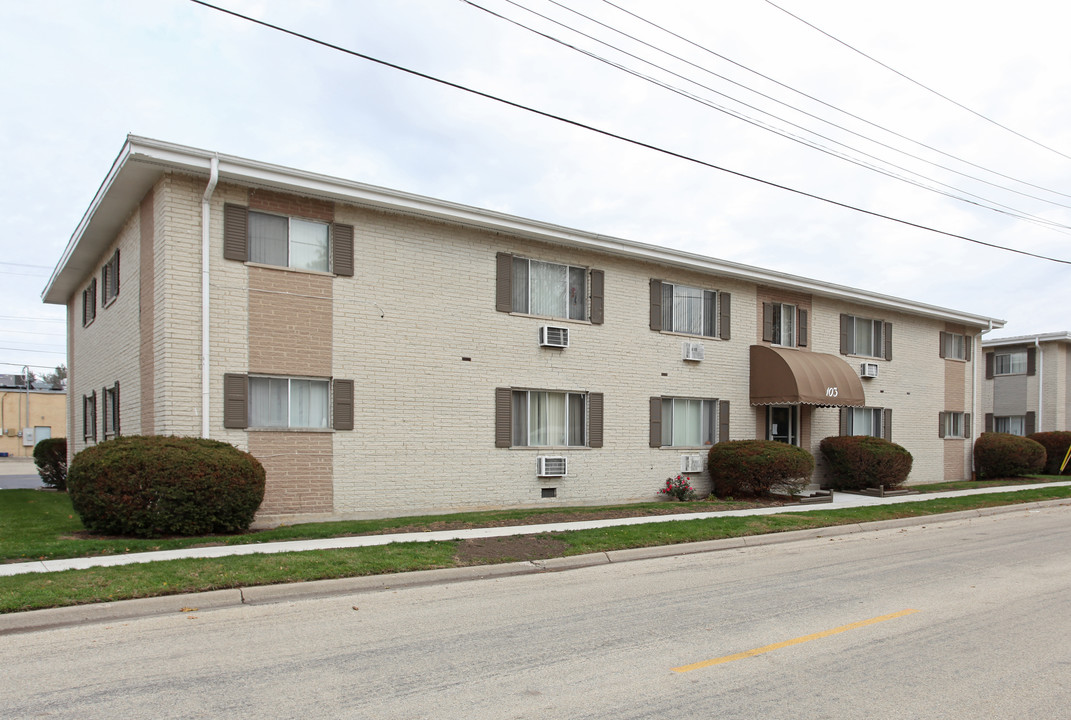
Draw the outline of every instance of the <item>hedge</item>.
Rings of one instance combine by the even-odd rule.
[[[829,467],[829,486],[835,490],[860,490],[882,486],[896,488],[905,482],[912,468],[914,458],[905,448],[882,438],[867,436],[834,436],[825,438],[820,442],[820,450]]]
[[[1044,446],[1037,442],[1028,438],[1005,433],[983,433],[975,443],[974,452],[975,467],[978,478],[992,478],[1015,477],[1039,473],[1045,468],[1046,454]]]
[[[265,485],[265,470],[254,457],[225,443],[206,439],[165,436],[127,436],[106,441],[81,451],[73,459],[68,474],[68,490],[74,507],[86,529],[96,533],[148,537],[236,532],[248,529],[263,498]]]
[[[1047,455],[1045,466],[1043,472],[1049,475],[1057,475],[1061,464],[1066,456],[1071,445],[1071,432],[1067,431],[1035,432],[1027,437],[1039,443],[1045,448]],[[1071,461],[1062,474],[1071,476]]]
[[[49,438],[40,441],[34,446],[33,455],[35,463],[42,481],[47,486],[63,492],[67,489],[67,438]]]
[[[765,495],[775,489],[796,495],[809,484],[814,468],[814,459],[807,451],[795,446],[779,442],[762,440],[740,440],[717,443],[708,450],[708,470],[713,483],[713,493],[719,497]]]

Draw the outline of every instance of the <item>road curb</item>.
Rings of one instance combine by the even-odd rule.
[[[139,618],[248,605],[262,605],[339,596],[362,592],[379,591],[571,570],[609,564],[763,546],[890,529],[941,524],[1010,513],[1071,505],[1071,498],[1058,499],[956,512],[832,526],[726,539],[603,552],[535,561],[439,569],[275,585],[266,585],[21,612],[0,614],[0,635],[44,630],[83,624],[113,622]]]

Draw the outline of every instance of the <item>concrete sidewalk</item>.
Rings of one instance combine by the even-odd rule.
[[[31,573],[52,572],[190,558],[215,558],[224,556],[291,552],[376,546],[401,542],[425,542],[531,534],[722,517],[732,517],[786,513],[801,513],[842,508],[914,502],[943,498],[1071,485],[1071,481],[1007,487],[998,487],[882,498],[835,492],[832,503],[657,516],[649,516],[562,523],[374,535],[203,547],[153,552],[15,563],[0,565],[0,577]]]

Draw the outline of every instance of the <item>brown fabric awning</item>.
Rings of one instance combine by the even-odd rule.
[[[750,396],[752,405],[799,404],[833,407],[861,407],[865,405],[865,395],[858,372],[841,358],[833,355],[753,344],[750,349]]]

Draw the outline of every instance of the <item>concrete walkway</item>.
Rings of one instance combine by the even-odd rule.
[[[788,513],[801,513],[842,508],[914,502],[943,498],[1071,485],[1071,481],[1012,486],[880,498],[836,492],[832,503],[657,516],[649,516],[548,524],[373,535],[204,547],[141,553],[14,563],[0,565],[0,576],[60,571],[190,558],[214,558],[227,556],[376,546],[400,542],[424,542],[520,535],[711,518]]]

